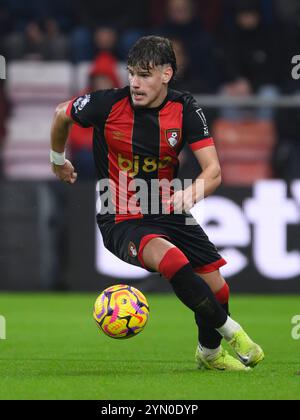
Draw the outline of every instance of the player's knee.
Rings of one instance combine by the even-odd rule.
[[[176,247],[173,247],[166,252],[161,260],[159,265],[158,270],[166,279],[171,280],[176,274],[176,273],[189,263],[189,261],[183,252]]]
[[[169,280],[172,279],[177,272],[186,265],[189,264],[189,261],[183,252],[166,239],[162,237],[157,237],[151,238],[152,234],[143,239],[140,249],[139,254],[140,261],[145,268],[149,268],[156,271],[160,273]]]
[[[147,235],[142,239],[139,251],[139,259],[143,267],[151,269],[159,272],[159,265],[163,257],[169,249],[171,249],[175,246],[162,237],[151,235]]]

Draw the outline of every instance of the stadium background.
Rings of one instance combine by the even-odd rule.
[[[6,80],[0,80],[0,148],[1,152],[0,213],[0,399],[94,399],[98,400],[209,399],[299,399],[299,342],[300,241],[300,126],[299,73],[300,17],[298,0],[103,0],[0,0],[0,78],[4,76],[4,57],[6,61]],[[163,279],[123,265],[104,251],[95,226],[96,191],[90,149],[91,132],[74,128],[70,136],[68,153],[79,172],[79,181],[72,187],[57,182],[51,173],[49,163],[49,133],[55,107],[58,103],[89,90],[126,84],[125,58],[128,50],[137,38],[149,34],[162,34],[173,39],[179,64],[179,72],[176,87],[191,91],[203,106],[218,148],[223,174],[223,186],[200,207],[193,210],[207,232],[230,263],[223,270],[232,290],[231,313],[263,347],[266,354],[266,361],[249,375],[198,372],[192,358],[198,335],[191,314],[172,294],[151,292],[170,292],[169,286]],[[115,341],[98,333],[91,314],[95,298],[106,286],[120,282],[132,284],[145,292],[151,311],[150,320],[144,333],[133,340]],[[191,152],[187,148],[181,155],[181,178],[194,178],[200,171]]]
[[[234,292],[300,292],[300,253],[299,236],[300,176],[299,115],[296,101],[299,83],[292,75],[300,32],[297,1],[267,1],[200,1],[178,0],[112,1],[107,4],[103,2],[61,1],[26,2],[1,0],[0,5],[1,54],[6,58],[6,80],[1,81],[0,109],[1,113],[1,222],[0,246],[1,290],[98,290],[118,280],[131,281],[145,290],[170,290],[158,276],[147,276],[145,272],[127,267],[112,258],[103,248],[95,227],[95,192],[93,166],[91,158],[91,131],[75,128],[70,135],[69,154],[79,172],[79,183],[71,188],[56,182],[48,165],[49,133],[56,104],[88,90],[126,84],[126,55],[133,42],[141,36],[154,33],[169,36],[174,42],[179,65],[176,87],[190,91],[198,97],[206,112],[222,163],[223,185],[213,197],[207,200],[202,225],[230,263],[224,270]],[[185,149],[181,157],[181,178],[196,178],[199,169],[191,152]]]

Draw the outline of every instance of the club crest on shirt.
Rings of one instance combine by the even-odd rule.
[[[134,243],[132,242],[130,242],[128,246],[128,252],[129,256],[133,258],[137,257],[137,249]]]
[[[175,148],[178,144],[180,140],[181,136],[181,130],[179,129],[168,129],[170,130],[166,130],[166,137],[169,144],[172,148]]]
[[[82,97],[80,97],[73,103],[74,109],[75,107],[75,112],[77,115],[78,111],[80,111],[90,102],[91,96],[92,95],[88,94]]]

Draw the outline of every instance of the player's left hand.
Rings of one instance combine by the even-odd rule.
[[[188,189],[175,192],[171,199],[167,202],[173,208],[176,213],[189,213],[191,208],[194,206],[195,202],[194,203],[193,193],[192,189]]]

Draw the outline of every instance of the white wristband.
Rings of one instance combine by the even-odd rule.
[[[66,160],[65,156],[65,152],[61,153],[56,152],[52,150],[50,152],[50,162],[56,165],[63,166],[65,164]]]

